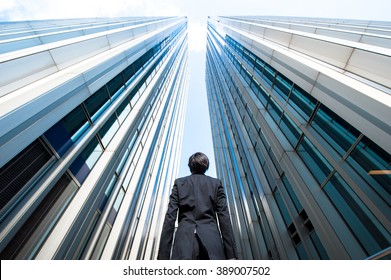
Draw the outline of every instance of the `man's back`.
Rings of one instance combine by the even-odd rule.
[[[189,176],[177,179],[175,183],[178,187],[179,209],[179,213],[178,222],[181,223],[182,221],[195,224],[212,222],[216,223],[215,207],[217,200],[217,190],[219,185],[221,185],[220,180],[201,174],[194,174]]]
[[[227,204],[224,188],[220,180],[204,175],[208,167],[209,163],[207,157],[201,153],[196,153],[189,158],[189,165],[192,175],[175,180],[170,197],[168,208],[163,226],[159,248],[158,259],[169,259],[174,232],[176,219],[178,218],[178,228],[175,234],[175,240],[172,250],[171,259],[195,259],[197,248],[204,250],[206,259],[226,259],[237,258],[232,229]]]

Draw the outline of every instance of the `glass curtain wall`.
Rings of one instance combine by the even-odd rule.
[[[267,61],[252,50],[263,51],[246,40],[246,36],[250,37],[257,32],[244,33],[228,19],[226,24],[223,16],[220,21],[210,19],[208,23],[206,80],[218,175],[224,179],[230,204],[230,208],[241,256],[246,259],[313,259],[366,258],[390,246],[390,198],[391,175],[371,176],[371,170],[390,170],[391,155],[348,122],[273,66],[273,60]],[[341,248],[343,245],[328,244],[326,240],[331,231],[343,243],[355,244],[361,250]],[[329,232],[321,225],[326,221],[332,225]],[[316,207],[308,204],[309,197],[315,197]]]
[[[125,50],[128,54],[126,67],[119,67],[125,62],[107,59],[107,66],[98,70],[97,77],[113,76],[92,94],[49,128],[32,143],[0,168],[1,187],[1,208],[0,213],[2,245],[0,254],[2,259],[82,259],[100,259],[104,251],[112,258],[153,258],[156,250],[156,239],[159,233],[160,220],[151,218],[156,210],[160,212],[166,202],[156,195],[166,192],[165,181],[176,175],[182,137],[187,89],[187,22],[185,18],[132,18],[99,22],[86,20],[64,21],[33,22],[36,34],[44,34],[45,45],[57,40],[64,40],[101,32],[111,34],[128,28],[137,39],[136,30],[147,29],[150,23],[160,31],[137,35],[146,37],[142,49],[135,43],[136,49]],[[126,228],[121,220],[121,231],[114,233],[119,244],[105,246],[122,206],[122,212],[127,212],[127,226],[134,224],[134,229],[141,230],[143,223],[138,227],[140,216],[149,213],[143,217],[148,226],[143,229],[143,238],[131,236],[124,242]],[[30,31],[20,31],[18,36],[27,36],[18,44],[10,32],[8,48],[16,50],[32,47],[40,43],[27,38]],[[133,204],[123,204],[125,197],[131,198]],[[130,249],[139,252],[135,255],[124,254]],[[63,241],[58,242],[60,234]],[[72,218],[72,224],[66,223]],[[53,37],[52,32],[59,32]]]

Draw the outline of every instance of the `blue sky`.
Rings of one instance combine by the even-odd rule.
[[[375,20],[391,21],[391,0],[330,0],[324,1],[308,0],[176,0],[46,0],[0,0],[0,21],[30,20],[58,18],[141,16],[167,16],[186,15],[189,19],[190,79],[188,105],[183,143],[180,176],[188,175],[187,160],[193,152],[202,151],[210,157],[211,167],[207,174],[212,176],[216,176],[213,153],[213,146],[210,128],[204,76],[205,64],[206,24],[207,16],[224,15],[257,15],[318,17]]]

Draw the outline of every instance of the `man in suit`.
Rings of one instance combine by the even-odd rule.
[[[191,172],[190,176],[179,178],[175,180],[170,199],[162,230],[158,255],[157,259],[216,259],[220,260],[225,259],[237,259],[237,254],[234,239],[224,188],[220,180],[204,175],[209,166],[209,161],[206,155],[202,153],[195,153],[189,159],[188,165]],[[177,215],[178,217],[178,224],[171,256],[170,255]]]

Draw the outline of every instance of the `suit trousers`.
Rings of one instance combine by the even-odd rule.
[[[200,239],[197,234],[196,232],[194,238],[193,242],[193,246],[192,259],[195,260],[208,260],[210,259],[207,251],[205,247]]]

